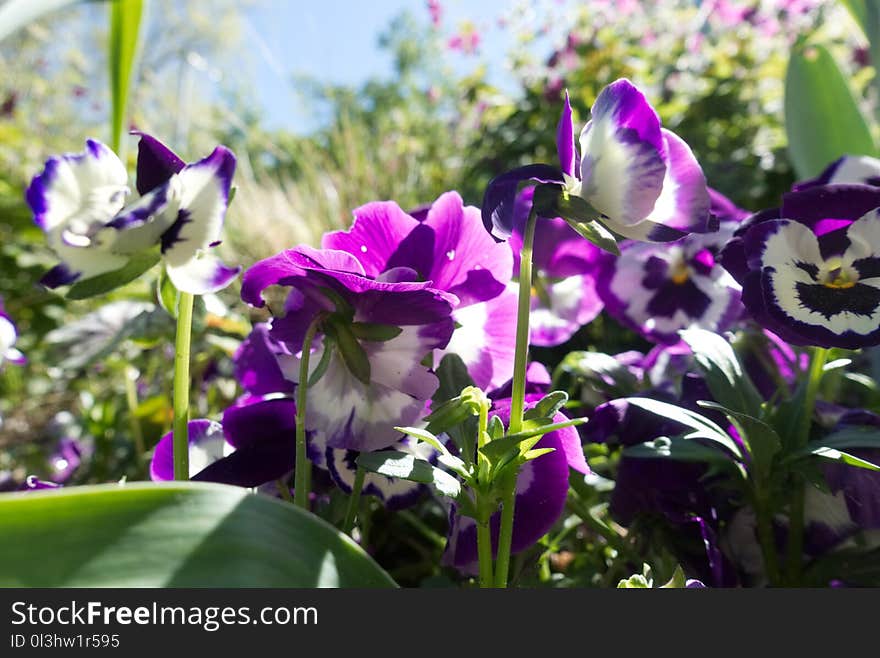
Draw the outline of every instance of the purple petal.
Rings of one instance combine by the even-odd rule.
[[[631,226],[645,219],[653,209],[661,193],[667,166],[667,147],[661,131],[659,118],[642,93],[626,79],[621,79],[604,88],[593,105],[591,119],[580,134],[582,196],[616,225]]]
[[[462,358],[475,385],[486,390],[492,390],[502,385],[512,377],[515,348],[515,339],[517,308],[517,295],[512,291],[506,291],[499,296],[486,302],[458,308],[452,314],[457,326],[447,346],[435,354],[434,362],[439,363],[445,354],[453,353]]]
[[[519,185],[525,181],[533,181],[541,183],[553,183],[564,185],[563,173],[558,169],[549,165],[539,164],[533,164],[518,168],[500,175],[491,180],[485,191],[481,211],[484,226],[499,242],[508,239],[514,230],[515,208]]]
[[[203,419],[188,422],[189,457],[190,477],[198,473],[211,463],[222,457],[224,444],[223,429],[221,425],[214,421]],[[154,450],[150,468],[150,473],[152,481],[169,481],[174,479],[174,461],[173,432],[169,432],[162,437]]]
[[[233,357],[235,368],[235,376],[243,388],[251,395],[264,395],[278,392],[291,393],[295,390],[294,384],[285,379],[278,364],[277,355],[283,352],[283,347],[269,337],[269,325],[261,323],[254,326],[251,333],[242,343]]]
[[[573,178],[579,176],[579,160],[575,140],[572,112],[568,91],[566,91],[564,105],[557,129],[557,149],[561,168],[563,173]]]
[[[143,132],[135,131],[132,133],[140,136],[138,147],[136,187],[139,193],[143,195],[167,182],[173,175],[179,172],[185,167],[185,163],[174,153],[157,139]]]
[[[662,132],[668,157],[667,167],[662,190],[652,210],[646,219],[655,223],[687,233],[705,233],[714,230],[717,224],[710,224],[709,219],[710,200],[704,175],[700,166],[687,144],[680,137],[663,128]]]
[[[322,248],[344,251],[354,256],[361,264],[366,275],[374,278],[391,267],[402,265],[412,267],[412,262],[422,265],[426,256],[430,258],[430,243],[427,249],[402,249],[402,242],[421,224],[406,213],[393,201],[369,203],[354,210],[354,223],[349,231],[338,231],[325,234],[322,240]],[[412,254],[410,262],[391,262],[398,253],[408,256]]]
[[[793,186],[793,191],[800,191],[814,187],[832,184],[843,184],[880,185],[880,160],[869,156],[843,156],[827,167],[818,177],[798,183]]]
[[[168,276],[178,290],[192,294],[201,295],[216,292],[225,288],[235,279],[242,270],[241,266],[231,267],[226,265],[213,255],[203,254],[179,266],[173,266],[169,263],[166,268]]]

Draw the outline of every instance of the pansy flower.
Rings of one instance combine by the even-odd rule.
[[[232,449],[225,439],[222,425],[218,422],[205,419],[199,419],[188,422],[189,458],[190,477],[194,476],[229,453]],[[150,467],[150,473],[152,481],[170,481],[174,479],[173,432],[168,432],[160,440],[154,449]]]
[[[354,210],[354,222],[350,230],[327,233],[322,239],[323,248],[346,251],[359,261],[368,277],[376,278],[393,268],[405,267],[417,273],[417,281],[431,281],[432,287],[455,295],[460,300],[452,314],[456,328],[446,348],[437,350],[434,359],[437,364],[446,353],[454,353],[461,357],[476,385],[487,390],[499,386],[512,376],[515,342],[516,296],[505,289],[513,268],[510,248],[492,240],[483,229],[479,209],[464,205],[457,192],[447,192],[426,208],[406,214],[394,201],[369,203]]]
[[[567,97],[558,128],[557,140],[560,168],[539,164],[526,166],[498,176],[490,184],[484,197],[483,218],[487,229],[498,239],[506,239],[513,231],[513,209],[519,183],[527,181],[559,184],[570,193],[581,197],[601,214],[600,221],[617,234],[629,238],[654,242],[667,242],[677,240],[689,234],[710,232],[716,227],[709,214],[710,202],[702,169],[687,144],[672,132],[662,127],[659,117],[641,92],[628,79],[619,79],[602,90],[592,107],[591,119],[584,127],[576,144],[571,108]]]
[[[793,190],[798,191],[829,184],[859,184],[880,186],[880,159],[867,156],[843,156],[830,164],[818,177],[794,184]]]
[[[722,248],[733,235],[737,222],[723,220],[718,231],[706,235],[692,234],[678,241],[662,245],[631,241],[622,244],[619,258],[603,252],[600,258],[600,272],[598,276],[597,290],[609,314],[620,322],[654,341],[671,344],[679,341],[678,330],[690,328],[701,328],[718,332],[728,327],[741,315],[740,286],[717,260]]]
[[[272,319],[270,336],[282,344],[289,356],[279,357],[286,379],[299,382],[299,355],[310,324],[317,321],[317,331],[310,357],[310,379],[321,373],[309,387],[305,424],[319,448],[332,447],[366,451],[389,447],[401,437],[388,429],[414,423],[438,385],[438,379],[421,361],[434,350],[446,347],[454,328],[451,312],[459,300],[453,295],[433,288],[431,282],[418,281],[418,273],[407,267],[394,267],[376,278],[367,276],[361,263],[347,252],[301,246],[256,263],[244,276],[241,298],[255,306],[265,305],[261,293],[272,284],[291,287],[283,316]]]
[[[0,299],[0,367],[6,361],[20,365],[27,361],[21,351],[14,347],[18,337],[16,327],[9,315],[5,312],[2,299]]]
[[[554,346],[569,340],[578,329],[592,321],[604,307],[595,289],[595,278],[601,250],[582,238],[561,218],[545,218],[537,225],[533,249],[533,268],[530,319],[530,343],[539,346]],[[532,203],[534,188],[524,188],[517,197],[515,213],[515,229],[508,243],[514,255],[514,277],[518,280],[524,227]],[[512,282],[509,289],[516,291],[519,284]]]
[[[517,480],[511,553],[518,553],[534,545],[559,519],[564,509],[569,483],[569,468],[584,474],[590,473],[577,431],[572,426],[545,434],[536,445],[536,449],[553,448],[553,451],[526,463],[520,469]],[[478,562],[476,531],[476,523],[473,518],[462,516],[453,504],[450,513],[450,522],[447,545],[442,562],[466,573],[476,573]],[[509,421],[511,400],[494,400],[491,414],[497,415],[506,426]],[[490,519],[493,545],[497,543],[500,521],[500,512],[496,512]],[[527,409],[543,396],[538,395],[527,396]],[[558,412],[554,417],[554,422],[564,422],[567,418]]]
[[[228,149],[219,145],[208,157],[188,165],[156,139],[142,133],[139,145],[136,188],[139,196],[129,201],[128,176],[124,165],[115,153],[99,141],[88,139],[84,152],[51,157],[42,171],[32,181],[25,195],[36,223],[46,234],[47,242],[62,262],[43,277],[42,283],[51,288],[89,279],[125,268],[135,257],[158,247],[162,253],[169,277],[179,290],[194,294],[214,292],[228,285],[240,270],[228,267],[208,252],[219,240],[235,166],[235,157]]]
[[[831,185],[814,187],[784,195],[781,208],[755,214],[743,225],[725,248],[722,257],[723,266],[743,285],[743,303],[758,323],[792,344],[855,349],[880,344],[880,188],[860,185]]]

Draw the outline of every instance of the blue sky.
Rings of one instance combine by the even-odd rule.
[[[355,85],[373,75],[390,75],[391,59],[377,47],[378,36],[401,11],[408,10],[427,24],[429,19],[425,0],[263,0],[248,14],[243,42],[253,49],[251,55],[256,61],[255,89],[268,126],[286,128],[295,132],[305,132],[314,126],[315,118],[309,116],[301,107],[289,81],[296,74],[319,76],[328,81]],[[503,56],[510,44],[509,35],[497,28],[497,19],[509,10],[515,0],[442,0],[444,26],[451,28],[466,20],[472,21],[483,34],[482,54],[491,62],[489,74],[492,81],[503,86],[509,81],[504,72]],[[463,69],[473,65],[474,60],[458,56],[458,66]]]

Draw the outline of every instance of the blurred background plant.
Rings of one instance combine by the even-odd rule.
[[[457,188],[468,203],[479,205],[485,185],[496,174],[528,162],[555,162],[555,130],[565,89],[582,125],[600,88],[624,75],[646,90],[664,123],[691,144],[712,185],[749,210],[772,206],[795,179],[784,122],[784,83],[789,53],[799,36],[811,34],[834,56],[863,114],[877,116],[878,96],[868,42],[844,4],[827,0],[671,0],[667,2],[519,0],[506,4],[493,24],[450,20],[437,0],[402,11],[376,39],[391,61],[391,73],[343,85],[318,75],[289,75],[290,90],[316,122],[307,131],[269,121],[255,98],[260,36],[246,16],[268,0],[214,0],[198,3],[150,0],[129,104],[132,126],[161,137],[188,160],[221,141],[237,154],[236,195],[227,220],[223,257],[246,266],[297,243],[318,244],[324,231],[349,226],[353,208],[372,200],[393,199],[406,209],[429,203],[444,191]],[[48,15],[0,42],[0,296],[19,327],[19,348],[29,356],[27,365],[0,370],[0,469],[18,481],[30,473],[77,483],[146,478],[149,452],[171,423],[169,351],[174,329],[156,294],[157,280],[142,279],[102,301],[69,302],[35,283],[54,260],[22,199],[25,186],[51,153],[80,150],[89,135],[108,141],[107,5],[88,1]],[[592,513],[586,530],[583,515],[572,514],[557,533],[519,561],[539,565],[522,583],[614,584],[641,565],[632,544],[621,540],[603,507],[603,488],[611,483],[600,479],[582,492],[581,505]],[[235,286],[200,302],[194,334],[194,416],[217,418],[238,393],[229,357],[260,313],[242,306]],[[434,505],[419,518],[375,511],[374,524],[418,529],[418,540],[395,540],[406,532],[375,533],[377,556],[411,552],[418,563],[397,575],[403,583],[446,583],[437,561],[445,512]],[[535,352],[553,368],[570,349],[584,348],[611,353],[648,346],[604,317],[560,349]],[[663,548],[666,537],[649,543],[660,577],[669,577],[676,562]],[[500,54],[484,45],[496,33],[506,34],[505,80],[494,74]],[[595,446],[591,461],[602,466],[609,455]],[[68,439],[77,441],[77,455],[59,453]],[[570,553],[573,538],[583,550]]]

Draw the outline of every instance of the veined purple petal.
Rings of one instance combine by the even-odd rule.
[[[707,188],[710,200],[710,210],[711,214],[718,218],[720,222],[740,222],[752,214],[750,211],[740,208],[724,195],[712,188]]]
[[[645,219],[653,209],[661,193],[668,163],[667,146],[661,131],[659,118],[642,93],[629,80],[621,79],[604,88],[593,105],[591,119],[580,134],[582,195],[590,204],[609,218],[616,225],[631,226]]]
[[[514,291],[507,291],[491,300],[456,309],[452,316],[457,326],[446,348],[435,352],[434,361],[438,365],[445,354],[453,353],[462,358],[475,385],[485,390],[491,390],[501,386],[512,377],[515,348],[517,297]]]
[[[244,389],[251,395],[264,395],[278,392],[292,393],[295,387],[292,383],[285,379],[278,363],[277,356],[283,352],[283,347],[278,343],[270,338],[268,323],[255,324],[251,333],[242,343],[233,357],[236,378]]]
[[[562,172],[558,169],[549,165],[541,164],[532,164],[509,171],[494,178],[488,185],[484,194],[481,212],[484,226],[498,242],[508,239],[514,230],[516,200],[520,184],[526,181],[533,181],[539,183],[554,183],[564,186],[564,178]]]
[[[194,476],[212,463],[222,458],[226,447],[222,426],[217,422],[205,419],[201,419],[188,422],[189,460],[190,477]],[[151,479],[155,481],[169,481],[174,479],[173,436],[173,432],[169,432],[161,438],[154,450],[150,468]]]
[[[575,136],[573,123],[572,112],[568,91],[566,91],[564,105],[557,129],[557,149],[562,172],[570,177],[575,178],[579,176],[579,159],[575,142]]]
[[[138,131],[132,133],[140,136],[138,147],[136,188],[142,196],[167,182],[173,175],[181,171],[186,165],[176,154],[154,137]]]
[[[717,229],[717,222],[710,223],[710,198],[707,190],[706,179],[699,164],[687,144],[670,130],[662,129],[668,160],[661,192],[646,220],[687,233],[705,233]]]
[[[326,233],[322,239],[322,247],[346,252],[354,256],[362,264],[365,275],[375,278],[389,268],[402,265],[412,267],[412,262],[416,262],[421,266],[432,254],[432,245],[411,245],[406,251],[401,248],[403,242],[421,223],[406,213],[393,201],[368,203],[354,210],[354,221],[350,230]],[[396,255],[405,257],[403,261],[392,263]]]

